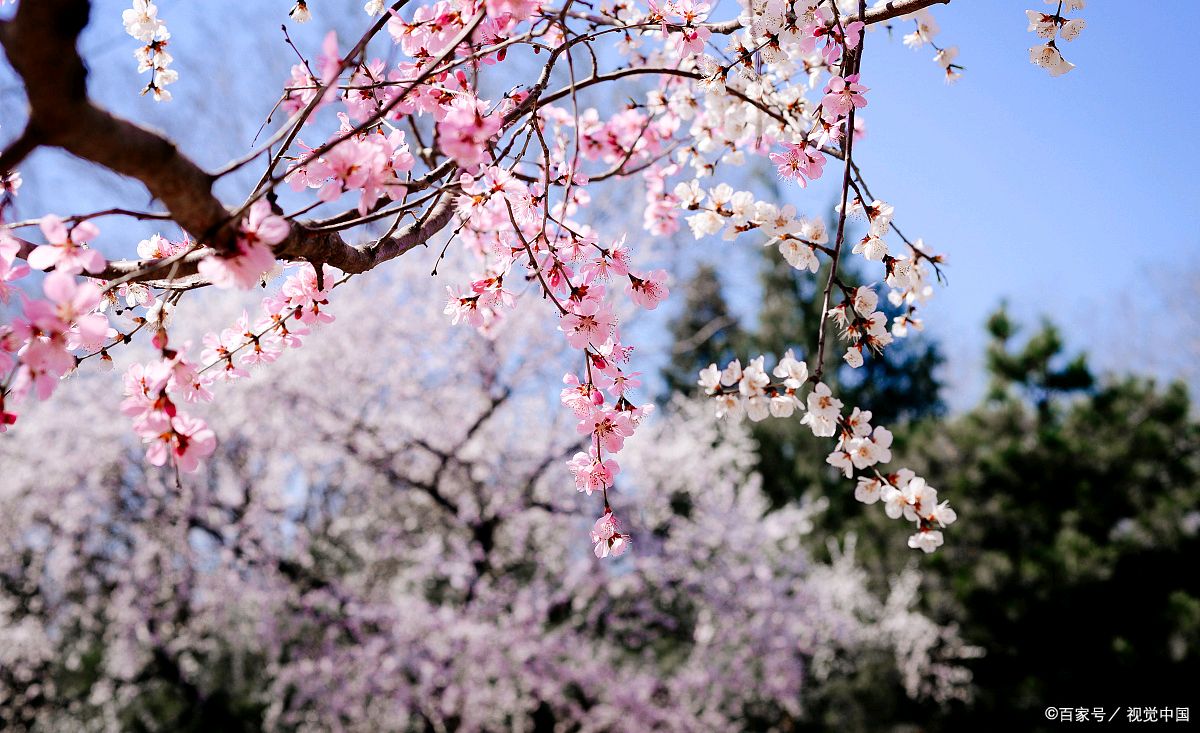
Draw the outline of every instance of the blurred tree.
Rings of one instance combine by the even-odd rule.
[[[541,311],[531,302],[497,326],[524,339],[436,329],[441,309],[415,307],[401,322],[378,303],[423,304],[434,281],[407,278],[349,292],[336,302],[340,328],[320,330],[280,368],[238,384],[239,398],[211,416],[223,439],[203,471],[185,476],[147,466],[123,425],[105,419],[116,399],[96,384],[115,375],[85,372],[63,385],[57,402],[38,404],[0,448],[0,730],[31,731],[475,731],[660,731],[793,730],[819,713],[846,731],[877,731],[861,708],[849,713],[836,704],[861,664],[885,676],[903,698],[942,700],[965,694],[964,651],[953,631],[914,611],[919,578],[909,570],[875,593],[848,546],[824,563],[805,550],[803,537],[813,530],[811,506],[773,511],[758,486],[748,425],[714,420],[708,405],[679,403],[641,428],[622,454],[623,480],[609,496],[619,516],[635,516],[634,552],[604,566],[578,545],[593,523],[562,459],[582,447],[577,436],[543,419],[544,379],[568,359],[553,331],[528,327]],[[84,443],[62,438],[89,426]],[[45,461],[22,461],[38,447]],[[397,339],[374,338],[385,326]]]
[[[1161,388],[1152,381],[1126,376],[1097,385],[1084,357],[1066,358],[1060,333],[1048,322],[1019,348],[1013,344],[1016,328],[1002,308],[987,323],[993,339],[987,355],[993,386],[986,404],[949,423],[928,422],[917,429],[908,444],[922,447],[910,464],[956,502],[963,522],[953,547],[929,562],[928,585],[940,587],[940,613],[958,619],[967,638],[987,651],[972,663],[979,697],[972,708],[955,711],[945,722],[945,731],[985,726],[1005,730],[1054,729],[1041,715],[1046,706],[1187,705],[1200,672],[1200,575],[1186,570],[1200,549],[1200,429],[1182,384]]]
[[[817,726],[858,719],[863,713],[879,729],[922,718],[924,730],[1052,730],[1042,711],[1051,706],[1187,705],[1200,672],[1200,574],[1185,570],[1200,550],[1200,427],[1183,384],[1164,386],[1130,375],[1097,381],[1084,355],[1068,355],[1061,332],[1049,321],[1023,339],[1018,325],[1002,307],[987,321],[990,388],[983,403],[964,415],[944,420],[930,368],[923,408],[916,398],[894,416],[896,465],[909,465],[960,507],[955,539],[941,554],[923,559],[926,610],[935,618],[960,625],[965,639],[983,652],[969,663],[977,695],[971,705],[955,703],[932,717],[895,694],[888,669],[874,672],[866,665],[808,701],[811,719]],[[776,502],[818,487],[831,501],[830,510],[816,519],[825,534],[853,533],[858,539],[857,556],[877,583],[911,563],[912,557],[894,551],[905,530],[875,513],[842,511],[839,504],[852,501],[842,484],[832,484],[805,451],[824,450],[793,420],[769,420],[754,426],[760,470]],[[741,356],[778,352],[812,337],[802,330],[815,328],[818,293],[775,285]],[[855,386],[831,362],[829,374],[852,405]],[[764,276],[786,282],[787,267],[767,267]],[[912,355],[936,364],[936,349],[931,346]],[[889,369],[890,360],[872,359],[862,368]]]
[[[1010,352],[1008,345],[1019,329],[1011,320],[1005,307],[1001,306],[988,320],[986,327],[992,339],[987,351],[987,366],[991,379],[989,397],[994,400],[1003,400],[1015,390],[1029,398],[1041,413],[1049,409],[1052,399],[1073,392],[1091,388],[1095,381],[1083,354],[1068,360],[1061,354],[1064,346],[1059,330],[1050,321],[1044,321],[1041,329],[1029,339],[1019,351]]]
[[[676,393],[690,394],[695,391],[698,372],[712,363],[724,364],[738,356],[745,344],[746,335],[736,317],[732,314],[722,293],[720,280],[716,269],[705,262],[699,266],[696,273],[688,282],[684,295],[684,311],[671,323],[672,345],[670,366],[664,371],[668,397]]]

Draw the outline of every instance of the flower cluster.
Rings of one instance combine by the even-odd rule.
[[[213,254],[206,257],[199,263],[199,272],[218,288],[249,288],[261,282],[264,275],[274,267],[275,259],[271,247],[286,239],[291,227],[286,220],[272,212],[270,204],[264,199],[259,199],[250,208],[240,226],[236,244],[237,250],[233,255]]]
[[[924,323],[915,315],[918,306],[933,296],[930,267],[940,280],[940,266],[946,262],[943,254],[931,254],[921,239],[911,240],[901,237],[904,251],[893,256],[884,238],[890,232],[899,232],[891,225],[895,210],[891,205],[876,199],[868,206],[857,195],[847,203],[847,215],[852,218],[865,218],[868,225],[867,234],[852,248],[852,253],[860,254],[869,261],[881,261],[884,266],[884,281],[888,288],[888,301],[896,307],[904,310],[893,319],[890,331],[894,337],[901,338],[907,335],[909,328],[922,329]],[[865,302],[851,307],[869,321],[875,303],[873,299],[868,306]],[[869,299],[874,295],[860,289],[856,294],[842,289],[852,301],[860,297]],[[835,317],[848,317],[843,307],[838,313],[829,313]],[[871,344],[875,349],[886,345],[886,338],[883,343]]]
[[[873,429],[869,422],[873,413],[869,411],[863,411],[856,407],[848,417],[841,421],[838,443],[826,460],[828,464],[841,470],[847,478],[851,477],[855,470],[864,470],[878,463],[888,463],[891,459],[890,447],[892,442],[892,434],[886,428],[879,426]]]
[[[722,370],[713,363],[700,373],[699,383],[706,393],[717,400],[717,417],[741,415],[743,411],[752,421],[761,421],[769,416],[788,417],[797,409],[804,409],[796,394],[808,379],[808,369],[805,363],[794,358],[790,349],[771,372],[781,381],[773,383],[764,367],[764,357],[760,356],[750,361],[744,369],[736,358]]]
[[[957,515],[946,501],[938,502],[937,491],[927,484],[925,479],[916,475],[910,469],[900,469],[895,473],[886,475],[876,472],[874,476],[859,476],[855,492],[855,499],[869,505],[882,500],[888,517],[894,519],[903,518],[916,524],[917,530],[908,540],[909,547],[931,553],[944,543],[942,529],[956,521]]]
[[[591,533],[591,540],[595,544],[594,553],[598,558],[613,557],[618,557],[625,553],[629,546],[629,536],[621,533],[618,521],[611,509],[606,508],[604,513],[595,523]]]
[[[825,461],[849,478],[859,474],[855,497],[868,505],[884,498],[887,515],[893,519],[902,516],[917,523],[917,531],[909,540],[909,546],[930,553],[943,543],[941,529],[955,521],[956,515],[947,502],[937,503],[936,492],[907,469],[902,469],[887,477],[874,467],[891,462],[892,433],[884,427],[869,424],[873,413],[854,407],[849,415],[843,415],[843,403],[834,396],[827,385],[811,377],[806,363],[795,358],[789,349],[768,375],[762,355],[743,367],[737,359],[722,369],[713,363],[700,372],[698,383],[709,398],[715,400],[717,417],[740,417],[743,413],[755,422],[771,417],[789,417],[797,411],[804,412],[801,423],[808,426],[816,437],[837,437],[836,445]],[[802,402],[800,394],[807,382],[816,382]],[[868,290],[870,303],[873,308],[875,295]]]
[[[340,141],[324,154],[292,167],[287,178],[293,190],[316,189],[319,201],[332,202],[349,192],[358,193],[358,212],[364,216],[382,201],[386,202],[403,200],[407,194],[405,177],[415,164],[403,131],[395,130],[386,135],[381,131],[353,135],[349,117],[343,115],[341,127],[335,135]]]
[[[851,343],[843,357],[847,364],[853,368],[858,368],[864,363],[863,354],[865,348],[879,353],[894,340],[887,327],[886,315],[881,311],[875,310],[879,298],[870,287],[862,286],[847,292],[846,300],[829,310],[826,315],[834,320],[842,330],[843,337],[849,339]]]
[[[48,243],[35,247],[27,256],[28,266],[15,262],[21,244],[4,228],[0,226],[0,302],[10,303],[18,281],[28,275],[32,268],[53,270],[42,282],[43,298],[33,298],[22,292],[20,313],[8,322],[0,323],[0,433],[16,422],[17,414],[11,411],[16,402],[32,392],[41,400],[47,400],[55,390],[60,379],[76,367],[77,353],[101,348],[110,332],[108,319],[100,312],[101,290],[95,284],[77,279],[81,272],[98,273],[105,269],[105,259],[99,252],[86,246],[99,232],[91,222],[82,222],[69,230],[59,217],[48,215],[40,220],[40,228]]]
[[[291,69],[291,79],[285,86],[281,107],[290,114],[300,112],[321,95],[314,105],[314,111],[333,100],[336,96],[337,90],[330,85],[336,78],[340,70],[336,32],[330,31],[326,36],[322,49],[315,61],[319,78],[313,75],[313,71],[308,64],[300,63],[293,65]],[[324,84],[327,88],[323,93],[319,90]]]
[[[151,78],[146,87],[142,90],[142,94],[151,93],[155,101],[170,101],[171,93],[164,87],[178,80],[178,73],[169,67],[174,58],[165,50],[171,35],[165,24],[158,16],[158,7],[150,0],[133,0],[132,7],[122,12],[122,20],[127,33],[145,45],[135,51],[139,73],[151,71]]]
[[[213,400],[213,380],[230,381],[249,376],[248,367],[274,362],[286,347],[300,347],[302,337],[309,333],[307,326],[335,320],[321,308],[329,303],[324,283],[318,284],[316,272],[311,265],[302,265],[286,277],[278,293],[262,299],[262,316],[253,322],[245,312],[234,326],[204,335],[200,364],[187,359],[188,343],[181,348],[170,347],[166,330],[159,328],[154,340],[161,357],[145,364],[135,363],[125,374],[125,400],[122,404],[122,412],[133,419],[134,430],[147,445],[147,460],[153,465],[162,466],[169,462],[185,473],[195,472],[216,446],[215,436],[202,419],[183,414],[177,406],[181,403],[206,403]],[[337,274],[328,268],[323,277],[331,278]]]
[[[1032,10],[1025,10],[1029,22],[1028,31],[1035,33],[1040,38],[1048,39],[1044,45],[1030,48],[1030,62],[1047,70],[1052,77],[1062,76],[1076,67],[1064,59],[1057,45],[1057,39],[1069,42],[1077,38],[1086,26],[1086,21],[1081,18],[1067,18],[1062,14],[1085,8],[1085,0],[1045,0],[1047,4],[1058,6],[1053,14]]]
[[[957,46],[944,47],[940,46],[933,40],[940,32],[940,27],[933,15],[928,9],[922,9],[911,15],[915,27],[913,31],[904,35],[903,40],[904,45],[913,49],[918,49],[927,45],[933,48],[935,52],[934,60],[943,70],[945,74],[945,79],[948,84],[956,81],[960,78],[963,67],[955,63],[959,51]]]
[[[164,332],[158,336],[163,358],[147,364],[134,364],[125,374],[125,397],[120,410],[132,419],[134,430],[146,445],[146,458],[152,465],[163,466],[169,462],[180,471],[187,473],[196,472],[202,459],[212,454],[216,446],[215,434],[202,419],[190,416],[178,409],[178,401],[195,402],[212,400],[212,393],[208,389],[209,379],[202,376],[198,367],[186,358],[186,347],[176,350],[169,347]]]

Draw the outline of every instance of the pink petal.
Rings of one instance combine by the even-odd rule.
[[[48,298],[56,303],[65,304],[73,301],[77,289],[74,277],[61,271],[55,271],[46,277],[43,286],[43,291]]]
[[[61,251],[56,247],[48,245],[43,245],[35,248],[29,255],[27,261],[30,267],[39,270],[44,270],[49,269],[55,266],[61,257]]]
[[[67,241],[67,231],[61,219],[57,215],[49,214],[41,218],[39,225],[40,229],[49,243],[61,243]]]

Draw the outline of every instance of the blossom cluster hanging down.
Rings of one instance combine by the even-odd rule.
[[[170,68],[173,58],[165,49],[171,36],[164,22],[158,16],[158,7],[149,0],[134,0],[131,8],[123,11],[122,20],[127,34],[146,45],[136,49],[135,56],[138,62],[137,71],[141,73],[151,71],[151,78],[141,94],[151,93],[154,101],[169,101],[172,95],[165,87],[178,80],[178,72]]]
[[[1048,5],[1058,5],[1054,13],[1045,13],[1033,10],[1025,11],[1029,21],[1028,31],[1035,33],[1040,38],[1048,39],[1045,45],[1030,47],[1030,59],[1032,63],[1047,70],[1052,77],[1061,76],[1074,69],[1075,65],[1065,59],[1057,45],[1059,39],[1069,42],[1075,40],[1086,27],[1086,21],[1081,18],[1065,18],[1064,13],[1081,10],[1085,7],[1085,0],[1044,0]]]
[[[756,422],[770,417],[787,418],[798,412],[804,413],[801,421],[818,437],[836,438],[836,445],[825,461],[849,478],[857,476],[856,499],[868,505],[883,499],[888,517],[914,521],[916,530],[907,543],[911,547],[929,553],[941,546],[944,540],[941,530],[956,520],[956,515],[946,502],[937,503],[937,492],[907,468],[884,474],[878,467],[891,461],[892,433],[884,427],[871,425],[872,412],[854,407],[848,416],[843,413],[843,404],[823,382],[817,382],[803,394],[812,381],[806,362],[797,360],[790,349],[768,373],[761,355],[743,367],[737,359],[720,369],[713,363],[699,374],[699,384],[715,403],[718,417],[739,417],[743,415]]]

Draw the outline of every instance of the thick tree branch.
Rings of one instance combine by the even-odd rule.
[[[116,116],[95,105],[87,96],[87,69],[76,48],[77,38],[89,20],[89,0],[41,0],[21,3],[13,20],[0,27],[0,42],[13,66],[24,81],[30,107],[27,129],[0,155],[0,170],[10,170],[40,145],[58,146],[75,155],[143,182],[152,194],[166,205],[173,219],[197,240],[222,253],[235,251],[234,232],[229,211],[212,192],[214,177],[187,158],[166,137]],[[276,247],[277,258],[326,263],[348,273],[362,273],[421,244],[445,227],[453,216],[452,198],[447,197],[417,222],[364,248],[350,245],[337,232],[314,232],[295,222],[290,237]],[[98,277],[109,280],[153,282],[164,277],[162,260],[126,260],[111,262]],[[200,251],[182,258],[173,266],[176,277],[192,277],[206,252]],[[26,257],[36,245],[20,239],[20,257]]]
[[[175,145],[158,133],[118,117],[94,104],[87,96],[87,69],[76,47],[77,38],[89,21],[89,0],[40,0],[21,3],[12,21],[0,29],[0,41],[10,62],[24,82],[30,109],[26,131],[0,157],[0,170],[9,170],[40,145],[55,146],[121,174],[140,180],[170,211],[174,220],[194,237],[225,253],[234,251],[233,231],[228,225],[228,211],[212,193],[213,177],[179,152]]]
[[[365,247],[356,247],[345,242],[338,232],[316,232],[305,229],[302,225],[293,225],[292,234],[288,239],[276,246],[276,257],[289,260],[303,260],[318,264],[323,263],[331,265],[348,274],[356,274],[366,272],[387,261],[400,256],[417,246],[422,245],[447,226],[454,215],[454,198],[446,195],[418,220]]]

